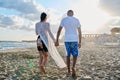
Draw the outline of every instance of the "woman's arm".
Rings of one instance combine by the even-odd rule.
[[[35,31],[36,35],[38,35],[37,26],[36,24],[35,26]]]
[[[55,42],[55,39],[50,29],[50,26],[48,26],[48,32],[53,41]]]

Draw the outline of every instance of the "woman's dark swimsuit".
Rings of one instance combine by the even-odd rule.
[[[40,36],[38,36],[37,41],[37,47],[38,51],[41,51],[48,52],[48,50],[46,46],[42,40],[41,39],[42,44],[42,48],[38,43],[38,39],[39,41]]]

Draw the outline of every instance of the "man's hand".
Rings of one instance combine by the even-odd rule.
[[[56,47],[59,46],[59,42],[55,42],[55,45]]]
[[[78,43],[78,48],[81,48],[81,43]]]

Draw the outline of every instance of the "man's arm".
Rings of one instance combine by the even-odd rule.
[[[78,34],[79,40],[78,45],[79,49],[81,46],[81,37],[82,39],[81,27],[79,27],[78,30]]]
[[[55,46],[59,46],[59,37],[63,27],[60,26],[57,33],[57,37],[56,41]]]

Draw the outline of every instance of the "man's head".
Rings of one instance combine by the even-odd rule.
[[[73,16],[74,14],[72,10],[68,10],[67,15],[69,16]]]

